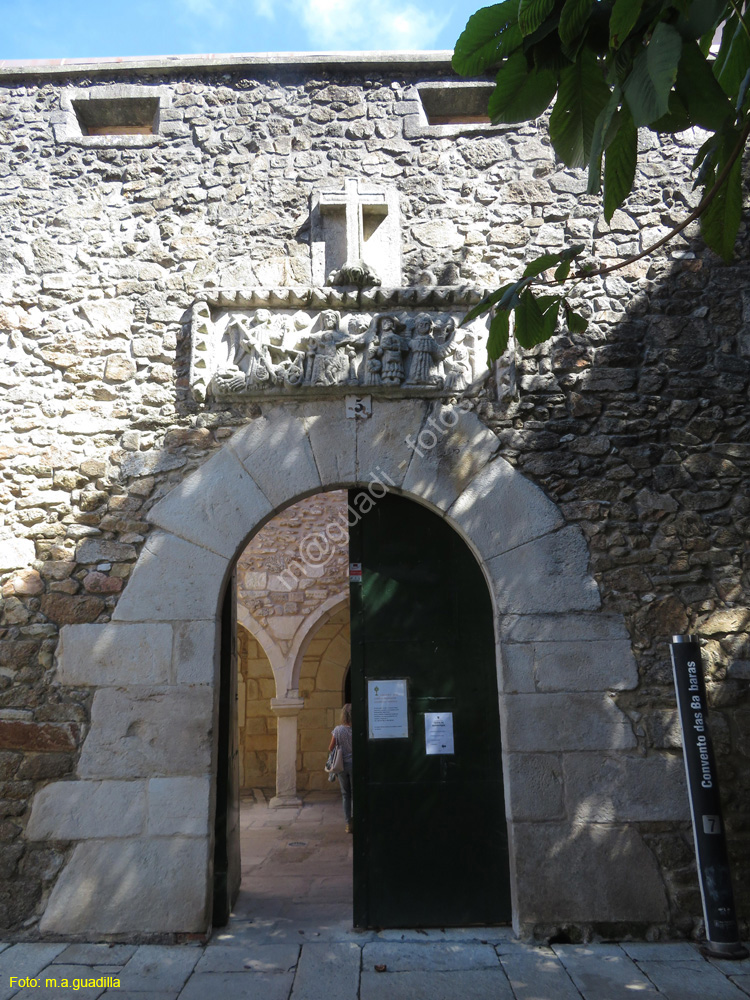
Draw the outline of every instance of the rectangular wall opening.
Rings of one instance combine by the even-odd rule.
[[[449,84],[419,85],[418,91],[429,125],[492,124],[488,112],[488,100],[494,88],[494,84]]]
[[[98,98],[72,101],[72,105],[81,130],[81,135],[147,135],[156,133],[157,114],[159,107],[159,97],[119,98]]]

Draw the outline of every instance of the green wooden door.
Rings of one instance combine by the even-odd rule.
[[[468,548],[444,520],[411,501],[388,494],[350,530],[350,562],[362,566],[361,583],[354,574],[350,583],[352,618],[352,688],[354,755],[354,923],[359,927],[434,926],[504,923],[511,917],[492,607],[483,574]],[[368,696],[374,705],[387,687],[375,683],[391,679],[406,679],[408,728],[407,738],[370,738],[368,716]],[[441,715],[444,725],[452,720],[454,752],[429,754],[424,714]],[[389,724],[381,714],[375,732]],[[357,491],[350,491],[350,503],[355,510]]]

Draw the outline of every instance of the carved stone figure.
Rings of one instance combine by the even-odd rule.
[[[378,287],[383,283],[373,268],[363,260],[349,261],[339,269],[331,272],[328,276],[327,283],[331,285],[354,285],[361,288],[368,287]]]
[[[455,334],[455,324],[451,321],[446,325],[447,335],[445,340],[441,345],[433,335],[433,321],[427,313],[421,313],[416,318],[414,325],[414,333],[409,342],[411,354],[408,378],[404,385],[408,387],[443,387],[444,378],[437,368],[453,349],[453,338]]]
[[[395,316],[386,314],[378,318],[376,329],[379,337],[382,358],[381,377],[382,383],[388,385],[401,385],[405,376],[403,360],[403,356],[408,349],[408,341],[399,334],[399,330],[403,329],[403,325],[399,322]]]
[[[458,392],[465,390],[471,384],[472,374],[468,349],[460,344],[455,346],[453,355],[446,359],[444,363],[446,374],[444,386],[447,390]]]
[[[382,350],[378,333],[377,332],[370,342],[366,350],[364,362],[362,368],[361,380],[364,385],[373,386],[382,384]]]
[[[348,342],[348,337],[339,329],[340,319],[339,313],[333,310],[325,310],[321,316],[321,333],[310,335],[307,353],[307,371],[304,383],[314,386],[329,386],[345,381],[349,372],[349,362],[345,352],[337,349]]]
[[[270,311],[261,308],[249,322],[244,316],[236,319],[232,325],[239,330],[239,352],[249,360],[243,367],[246,372],[247,387],[265,388],[276,383],[276,370],[269,351],[272,322]]]

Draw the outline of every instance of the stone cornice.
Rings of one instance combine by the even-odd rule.
[[[49,79],[80,76],[91,77],[109,76],[125,72],[153,75],[184,74],[195,71],[208,72],[235,70],[292,70],[316,68],[356,72],[375,70],[450,72],[452,52],[448,50],[432,51],[390,52],[379,51],[359,52],[293,52],[123,57],[22,60],[0,60],[0,79]]]
[[[488,290],[471,285],[444,286],[373,287],[361,289],[352,287],[305,286],[281,288],[256,288],[208,290],[202,299],[213,309],[251,309],[256,308],[299,309],[327,309],[348,310],[404,308],[423,308],[470,307],[478,303]]]

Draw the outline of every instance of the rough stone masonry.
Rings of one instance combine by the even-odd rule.
[[[197,870],[204,862],[193,816],[178,817],[174,802],[209,796],[212,734],[203,728],[188,748],[203,747],[199,774],[185,767],[166,775],[146,746],[163,728],[179,758],[181,721],[170,717],[169,685],[178,685],[187,717],[199,718],[209,702],[207,673],[187,622],[171,631],[161,624],[143,632],[139,697],[148,707],[128,725],[132,705],[93,637],[115,617],[139,556],[153,560],[160,535],[148,513],[246,431],[287,402],[213,396],[196,400],[189,380],[195,306],[250,308],[252,289],[314,289],[311,204],[317,193],[354,179],[397,193],[403,288],[416,296],[468,289],[464,301],[500,282],[538,251],[582,242],[605,264],[634,253],[664,234],[695,202],[688,168],[700,137],[688,132],[660,142],[643,134],[643,163],[634,194],[607,226],[582,177],[555,163],[542,120],[534,126],[430,125],[416,85],[453,83],[446,54],[410,56],[190,59],[0,67],[0,348],[2,352],[0,712],[0,927],[24,936],[61,930],[42,919],[51,898],[61,910],[88,849],[100,858],[131,856],[148,842],[155,873],[164,873],[163,844],[179,837]],[[532,841],[538,854],[516,861],[520,931],[537,935],[615,933],[654,936],[698,934],[700,912],[667,645],[671,634],[691,632],[702,640],[739,913],[750,917],[750,598],[748,593],[750,304],[747,233],[743,226],[734,263],[719,262],[690,229],[658,254],[580,287],[581,307],[592,321],[586,335],[562,335],[479,380],[469,410],[494,437],[494,455],[541,490],[563,518],[553,530],[586,540],[585,569],[595,580],[597,614],[579,615],[561,652],[533,616],[506,614],[500,623],[506,781],[518,770],[528,794],[513,801],[517,851]],[[596,904],[619,845],[652,884],[649,913]],[[146,100],[153,131],[92,133],[98,103]],[[548,905],[545,886],[533,882],[542,857],[553,868],[563,842],[576,881]],[[143,934],[207,930],[192,910],[181,927],[156,920]],[[512,534],[523,510],[504,508],[498,493],[496,531]],[[576,862],[574,832],[585,830],[592,871]],[[592,715],[593,691],[609,691],[606,714]],[[99,932],[134,938],[137,932],[114,921]],[[578,740],[606,722],[604,746]],[[67,650],[62,679],[55,653],[65,626]],[[393,399],[386,406],[416,414],[421,402]],[[624,622],[623,632],[596,632],[604,619]],[[92,707],[118,734],[92,728]],[[72,932],[91,937],[98,931],[82,917]],[[170,820],[154,830],[156,807]],[[580,906],[564,910],[578,886]]]

